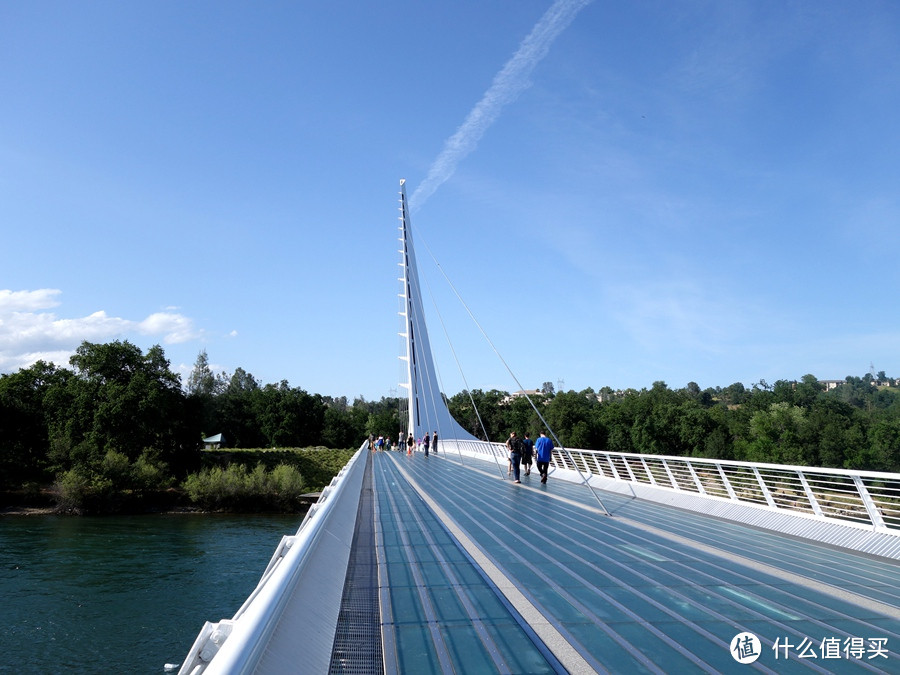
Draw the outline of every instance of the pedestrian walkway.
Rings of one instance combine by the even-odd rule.
[[[378,452],[373,459],[376,535],[385,661],[387,672],[651,672],[744,672],[732,653],[732,638],[750,632],[760,640],[759,657],[750,667],[767,672],[900,672],[900,566],[896,563],[664,506],[607,494],[600,495],[611,516],[605,516],[589,488],[551,478],[543,486],[536,472],[514,485],[502,466],[474,458]]]

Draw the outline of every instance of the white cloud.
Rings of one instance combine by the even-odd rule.
[[[12,358],[7,358],[7,352],[0,352],[0,372],[13,372],[23,368],[27,368],[40,360],[62,366],[67,366],[70,358],[75,350],[59,350],[55,351],[42,351],[8,355]]]
[[[41,289],[33,291],[15,291],[0,289],[0,316],[8,312],[21,311],[31,311],[53,307],[60,303],[55,298],[62,292],[57,289]]]
[[[128,339],[129,335],[158,336],[167,344],[184,343],[201,336],[202,332],[194,327],[193,320],[179,313],[157,312],[140,321],[108,316],[102,309],[79,318],[59,318],[56,314],[45,310],[59,305],[60,289],[43,289],[32,291],[13,291],[0,289],[0,372],[12,372],[41,360],[49,361],[64,367],[77,347],[85,340],[95,342],[117,339]]]
[[[195,329],[191,319],[180,314],[164,313],[154,313],[136,325],[140,332],[146,335],[164,335],[164,341],[168,344],[177,344],[187,342],[200,336],[200,332]]]

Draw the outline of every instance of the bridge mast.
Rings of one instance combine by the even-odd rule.
[[[400,383],[408,392],[407,433],[412,433],[415,438],[421,438],[426,433],[437,431],[442,439],[477,440],[453,419],[444,401],[436,376],[421,299],[420,286],[410,224],[408,203],[405,187],[405,180],[401,180],[400,203],[401,282],[402,286],[400,296],[403,301],[403,308],[400,314],[404,321],[404,328],[400,334],[405,340],[405,354],[401,354],[400,359],[406,363],[407,383]]]

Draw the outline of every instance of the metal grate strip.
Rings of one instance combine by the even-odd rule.
[[[378,591],[378,575],[375,544],[374,517],[374,499],[372,473],[372,454],[368,455],[348,568],[334,642],[329,672],[333,675],[379,675],[383,672]]]

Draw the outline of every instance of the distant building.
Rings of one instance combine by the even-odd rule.
[[[620,389],[615,391],[601,391],[595,394],[596,400],[601,403],[612,401],[621,398],[625,396],[626,392]]]
[[[215,435],[207,437],[202,439],[203,444],[204,442],[205,449],[209,450],[218,449],[225,445],[224,435],[221,433]]]
[[[500,403],[503,404],[508,404],[516,399],[527,395],[529,397],[543,396],[543,392],[537,388],[532,390],[521,390],[511,393],[502,399]]]

